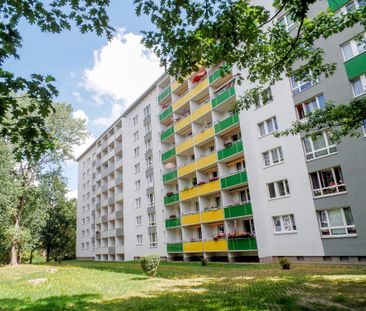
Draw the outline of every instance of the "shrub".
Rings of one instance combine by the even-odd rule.
[[[63,259],[63,256],[58,256],[57,255],[56,260],[58,263],[59,264],[61,264]]]
[[[208,264],[208,260],[207,259],[202,257],[201,260],[201,265],[203,266],[207,266]]]
[[[287,257],[281,257],[279,260],[279,264],[281,265],[282,269],[288,270],[289,268],[290,270],[290,266],[291,264]]]
[[[144,273],[150,277],[152,277],[156,275],[160,262],[160,256],[156,254],[152,255],[149,255],[142,257],[141,262],[141,266]]]

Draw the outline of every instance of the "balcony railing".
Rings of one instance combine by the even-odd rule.
[[[221,188],[224,189],[243,184],[248,182],[247,176],[247,172],[245,171],[241,171],[243,172],[236,172],[228,176],[223,178],[220,180],[221,184]]]
[[[179,193],[177,193],[170,195],[166,195],[164,198],[164,204],[167,205],[175,203],[179,201]]]
[[[170,218],[165,220],[165,227],[168,228],[180,227],[181,225],[181,220],[178,216],[177,218]]]
[[[252,206],[250,202],[244,202],[240,203],[227,206],[224,208],[225,218],[226,219],[234,218],[239,217],[251,216],[252,214]]]

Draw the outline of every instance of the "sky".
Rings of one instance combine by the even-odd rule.
[[[98,37],[95,33],[81,34],[76,27],[70,31],[65,31],[60,34],[52,34],[42,33],[36,26],[32,26],[24,22],[20,25],[20,33],[23,38],[22,47],[18,52],[20,60],[9,60],[4,67],[18,75],[26,77],[33,73],[50,74],[56,78],[55,84],[60,93],[56,101],[66,102],[72,104],[74,111],[74,116],[86,120],[90,136],[82,146],[75,146],[74,150],[75,158],[79,155],[146,89],[160,76],[163,70],[159,65],[158,59],[140,43],[141,39],[141,31],[153,28],[148,17],[137,17],[134,11],[133,0],[111,0],[108,12],[110,24],[117,30],[112,40],[108,41],[106,37]],[[69,198],[76,197],[77,193],[77,163],[69,160],[65,165],[65,175],[68,179]]]

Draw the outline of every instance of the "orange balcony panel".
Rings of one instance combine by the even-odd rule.
[[[203,243],[202,241],[198,241],[196,242],[186,242],[183,244],[183,248],[184,252],[202,252],[203,250]]]
[[[204,223],[220,221],[224,220],[224,210],[222,209],[215,209],[217,210],[206,211],[201,213],[201,222]]]
[[[194,142],[195,144],[199,144],[213,137],[214,135],[214,128],[210,128],[198,134],[194,137]]]
[[[207,167],[216,163],[217,163],[217,153],[213,153],[209,155],[202,158],[197,161],[196,162],[196,169],[199,170]]]
[[[197,214],[183,215],[181,218],[181,225],[184,226],[195,225],[200,223],[200,215],[198,212]]]

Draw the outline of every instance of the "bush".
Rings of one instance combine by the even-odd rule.
[[[202,257],[201,260],[201,265],[203,266],[207,266],[208,264],[208,260],[207,259]]]
[[[156,275],[160,262],[160,256],[156,254],[152,255],[149,255],[142,257],[141,262],[141,266],[144,273],[150,277],[152,277]]]
[[[290,270],[290,266],[291,264],[288,258],[286,257],[281,257],[279,260],[279,264],[281,265],[282,269],[288,270],[289,268]]]

